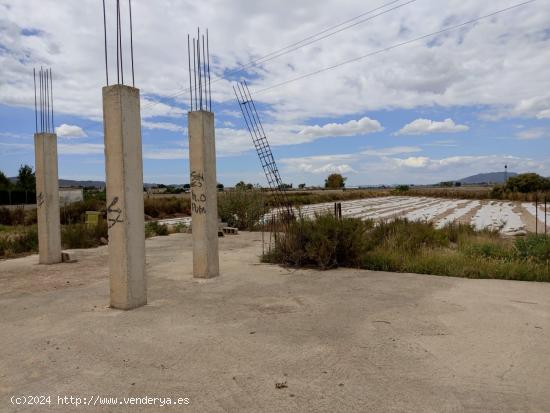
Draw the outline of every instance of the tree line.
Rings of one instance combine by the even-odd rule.
[[[3,171],[0,171],[0,205],[19,204],[36,203],[36,182],[35,173],[30,165],[21,165],[18,172],[15,182],[13,182],[7,177]]]

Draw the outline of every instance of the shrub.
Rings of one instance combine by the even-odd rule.
[[[550,235],[539,235],[531,234],[524,238],[516,239],[515,246],[516,252],[519,257],[543,263],[548,263],[550,260]]]
[[[412,222],[405,219],[397,219],[393,221],[382,222],[371,231],[368,235],[370,243],[374,245],[383,245],[388,249],[400,251],[404,253],[411,254],[417,253],[421,249],[426,247],[432,248],[448,246],[450,240],[446,236],[445,232],[435,229],[432,224],[424,222]]]
[[[219,195],[218,200],[218,213],[221,220],[230,226],[238,228],[242,230],[253,230],[257,228],[260,220],[266,211],[263,194],[257,190],[238,189],[234,191],[224,193]]]
[[[345,181],[348,179],[340,174],[336,173],[331,173],[325,180],[325,188],[336,189],[344,188],[345,186]]]
[[[97,225],[88,225],[80,223],[65,225],[62,226],[61,234],[62,244],[64,248],[76,249],[79,248],[90,248],[98,246],[102,244],[101,238],[108,239],[108,233],[107,222],[101,218]]]
[[[191,214],[189,197],[168,197],[156,198],[152,197],[144,199],[144,210],[145,214],[153,218],[159,218],[161,219],[170,216],[185,215],[189,215]]]
[[[25,221],[25,211],[23,207],[19,207],[11,209],[6,207],[0,207],[0,225],[24,225]]]
[[[397,186],[396,186],[393,192],[397,193],[401,193],[408,192],[410,190],[410,186],[408,185],[399,185]]]
[[[81,201],[66,205],[60,207],[60,216],[61,224],[66,224],[66,225],[79,223],[83,223],[85,219],[85,211],[97,211],[101,212],[105,215],[106,208],[105,201],[97,198],[91,197],[93,198],[87,198]]]
[[[38,235],[36,226],[29,227],[18,227],[11,229],[8,231],[3,231],[0,236],[0,257],[11,257],[19,254],[39,251],[38,250]]]
[[[156,221],[152,221],[145,224],[145,234],[146,238],[152,237],[155,236],[165,236],[169,234],[168,228],[164,225],[163,225]]]
[[[357,267],[373,270],[420,273],[475,278],[495,278],[550,282],[550,237],[533,235],[514,241],[508,238],[503,238],[495,231],[477,231],[469,225],[449,225],[441,229],[436,229],[430,223],[399,220],[377,224],[369,221],[364,222],[357,219],[338,220],[330,215],[310,220],[301,218],[290,224],[286,233],[277,235],[274,247],[263,257],[264,261],[299,267],[333,268],[338,266]]]
[[[550,179],[545,178],[535,173],[526,173],[511,177],[507,181],[505,185],[506,189],[512,192],[516,192],[525,193],[550,190]]]
[[[278,262],[292,266],[314,266],[323,269],[333,268],[339,266],[360,267],[362,258],[368,247],[365,237],[365,232],[374,225],[369,221],[363,221],[353,218],[345,218],[340,220],[329,214],[317,216],[315,220],[301,218],[290,223],[287,232],[277,236],[275,248],[264,257],[265,262]]]

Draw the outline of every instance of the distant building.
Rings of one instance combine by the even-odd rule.
[[[73,203],[83,201],[84,197],[82,188],[59,188],[59,198],[61,206],[69,205]]]
[[[165,187],[153,187],[151,188],[150,188],[146,191],[150,194],[162,194],[167,192],[167,188]]]

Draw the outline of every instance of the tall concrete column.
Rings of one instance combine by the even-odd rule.
[[[126,310],[145,305],[147,301],[145,262],[144,207],[140,107],[140,98],[139,89],[123,85],[103,87],[103,103],[106,179],[107,213],[109,243],[110,299],[111,307]]]
[[[214,120],[214,113],[206,111],[194,111],[188,113],[189,146],[192,226],[193,248],[193,275],[197,278],[210,278],[219,276],[218,231],[217,187],[216,170],[216,162]]]
[[[50,133],[38,133],[34,135],[35,153],[35,165],[37,208],[38,236],[39,246],[39,264],[49,264],[58,263],[62,261],[61,252],[60,212],[59,201],[58,176],[57,136]]]

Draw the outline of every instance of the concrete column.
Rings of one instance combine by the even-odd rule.
[[[195,278],[211,278],[219,275],[218,232],[217,189],[214,120],[214,113],[205,111],[188,112],[189,147],[192,225],[193,249],[193,274]]]
[[[38,133],[34,135],[35,151],[35,165],[37,208],[38,234],[39,248],[39,264],[51,264],[61,262],[61,235],[58,178],[57,135],[49,133]]]
[[[111,307],[126,310],[145,305],[147,301],[145,262],[144,208],[140,105],[139,89],[122,85],[103,87],[103,103],[106,179],[107,213],[109,243],[110,299]]]

